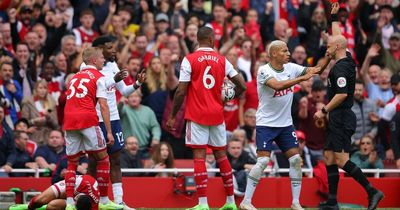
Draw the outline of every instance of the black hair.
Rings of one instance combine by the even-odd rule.
[[[116,41],[117,40],[116,37],[107,35],[103,35],[105,36],[101,36],[95,39],[92,44],[93,47],[98,47],[107,43]]]
[[[92,204],[91,203],[91,198],[87,195],[80,195],[77,200],[76,203],[76,209],[79,210],[87,210],[91,209]]]

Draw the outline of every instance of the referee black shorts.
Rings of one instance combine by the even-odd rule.
[[[330,150],[336,152],[343,152],[349,153],[351,149],[351,138],[355,131],[356,127],[356,117],[354,113],[351,109],[337,109],[329,113],[329,118],[327,130],[327,140],[325,146],[325,150]]]

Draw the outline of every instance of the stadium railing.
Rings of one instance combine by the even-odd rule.
[[[146,168],[121,168],[122,173],[162,173],[162,172],[178,174],[179,173],[188,173],[193,172],[193,168],[170,168],[166,169]],[[369,174],[374,174],[374,178],[379,178],[381,174],[400,174],[400,169],[362,169],[363,172]],[[11,173],[32,173],[37,179],[40,175],[40,173],[45,173],[49,171],[46,169],[12,169]],[[274,172],[277,173],[288,173],[290,168],[270,169],[268,168],[263,172],[268,173]],[[302,173],[307,173],[309,178],[313,177],[312,169],[302,169]],[[219,172],[220,169],[214,168],[212,169],[207,169],[207,172]],[[5,173],[4,169],[0,169],[0,173]],[[344,172],[341,169],[340,172]]]

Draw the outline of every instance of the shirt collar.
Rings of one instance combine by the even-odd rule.
[[[196,50],[197,51],[213,51],[215,50],[209,47],[201,47]]]

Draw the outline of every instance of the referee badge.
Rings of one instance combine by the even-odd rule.
[[[347,82],[346,83],[346,78],[344,77],[340,77],[337,79],[337,83],[338,87],[345,87]]]

